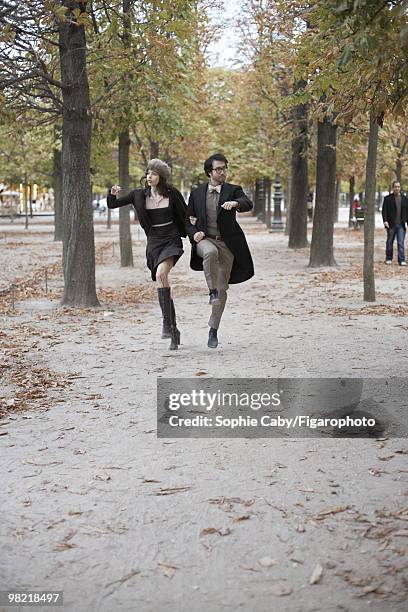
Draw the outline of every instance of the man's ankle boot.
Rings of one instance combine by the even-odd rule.
[[[163,321],[162,332],[161,338],[164,339],[172,337],[171,336],[170,312],[166,302],[170,299],[170,288],[166,288],[158,288],[158,296],[159,302],[162,312]]]
[[[208,341],[207,346],[210,348],[217,348],[218,344],[217,329],[211,328],[210,327]]]

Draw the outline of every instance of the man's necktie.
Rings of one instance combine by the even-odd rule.
[[[215,193],[219,194],[221,190],[221,185],[215,186],[209,185],[209,193]]]

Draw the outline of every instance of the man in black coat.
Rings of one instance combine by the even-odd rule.
[[[398,262],[400,266],[406,266],[404,245],[406,230],[406,224],[408,221],[408,198],[401,194],[401,185],[399,181],[393,181],[393,193],[388,195],[384,199],[382,209],[382,214],[384,225],[387,231],[386,252],[386,264],[391,265],[393,257],[393,244],[395,237],[397,237],[398,253]]]
[[[191,191],[187,211],[187,230],[192,246],[190,266],[194,270],[203,270],[209,291],[209,303],[212,307],[209,323],[209,332],[208,347],[216,348],[218,344],[217,332],[227,299],[227,291],[229,283],[238,283],[246,281],[254,275],[252,258],[243,232],[236,220],[236,212],[245,212],[252,209],[253,205],[240,186],[226,182],[228,167],[228,160],[222,154],[214,154],[203,163],[205,172],[210,181]]]

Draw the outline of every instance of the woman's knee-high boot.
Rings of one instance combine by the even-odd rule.
[[[171,337],[171,342],[169,348],[170,350],[174,350],[178,349],[177,334],[177,329],[175,319],[175,312],[173,304],[172,306],[172,301],[170,297],[170,291],[169,289],[169,294],[168,307],[170,314]]]
[[[171,299],[171,311],[172,321],[174,322],[175,332],[176,339],[177,345],[180,345],[180,332],[178,328],[177,329],[176,316],[175,310],[174,303],[173,299]]]
[[[158,295],[159,303],[161,308],[163,320],[162,332],[161,339],[171,338],[171,326],[170,311],[168,305],[168,300],[170,300],[170,288],[158,288]]]

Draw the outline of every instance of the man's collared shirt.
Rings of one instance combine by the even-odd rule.
[[[395,195],[396,212],[395,223],[397,225],[401,224],[401,195]]]
[[[221,189],[221,185],[213,186],[209,184],[207,191],[206,200],[207,233],[210,235],[220,236],[220,231],[217,224],[218,203]]]

